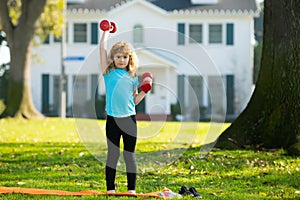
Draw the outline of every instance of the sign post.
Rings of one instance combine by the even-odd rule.
[[[66,4],[64,0],[63,14],[64,20],[63,20],[64,22],[62,26],[61,45],[61,65],[60,84],[60,116],[61,118],[65,118],[66,116],[66,85],[65,68],[65,64],[66,48],[66,33],[65,22],[66,16],[65,18],[66,12]]]

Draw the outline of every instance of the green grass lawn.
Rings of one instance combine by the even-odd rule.
[[[194,187],[201,193],[204,199],[295,199],[300,198],[300,158],[287,156],[283,150],[263,151],[242,150],[228,151],[213,149],[204,157],[200,146],[213,140],[228,124],[192,123],[169,122],[165,123],[159,122],[138,122],[137,162],[139,170],[137,184],[137,192],[148,192],[159,191],[167,187],[177,193],[181,186]],[[0,120],[0,187],[20,187],[75,191],[90,190],[105,191],[104,173],[106,152],[105,139],[105,122],[100,120],[47,118],[43,120],[27,120],[5,119]],[[79,197],[36,196],[16,194],[0,195],[0,199],[101,199],[93,196]],[[124,164],[121,158],[118,168],[117,179],[118,191],[126,191],[126,175],[124,171]],[[101,197],[105,199],[116,199],[112,197]],[[131,199],[123,197],[117,199]],[[192,199],[186,197],[182,199]]]

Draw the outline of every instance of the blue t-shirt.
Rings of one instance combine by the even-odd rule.
[[[108,75],[103,74],[105,83],[106,91],[106,111],[108,115],[115,117],[127,117],[136,114],[134,100],[134,93],[133,95],[134,90],[138,85],[138,77],[131,77],[127,71],[123,69],[116,68],[109,71]]]

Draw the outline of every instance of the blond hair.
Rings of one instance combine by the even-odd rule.
[[[105,71],[106,74],[108,74],[110,70],[115,69],[116,67],[114,63],[114,58],[115,54],[120,53],[127,54],[129,57],[129,62],[127,67],[126,68],[127,71],[129,72],[130,76],[134,77],[136,76],[136,72],[138,65],[138,60],[136,55],[134,51],[133,50],[132,46],[128,43],[121,41],[122,42],[118,42],[112,46],[108,55],[108,66]]]

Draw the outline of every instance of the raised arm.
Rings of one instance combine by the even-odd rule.
[[[104,31],[103,30],[102,35],[100,42],[100,61],[101,69],[102,73],[104,73],[107,67],[107,41],[109,33],[109,31]]]

